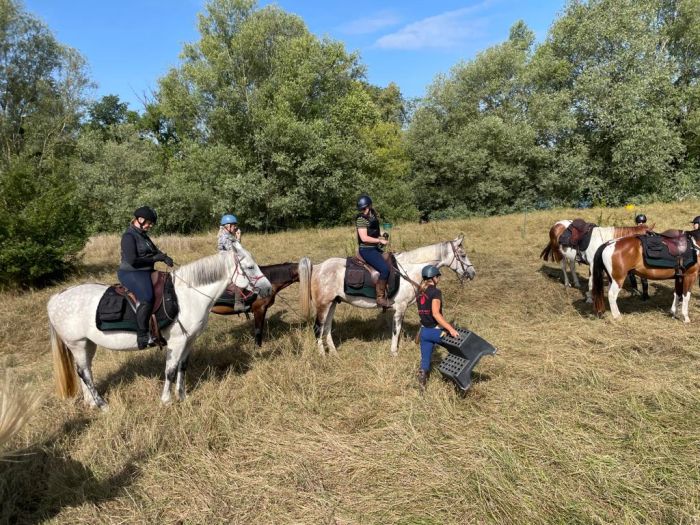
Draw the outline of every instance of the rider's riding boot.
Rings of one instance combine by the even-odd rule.
[[[375,287],[377,300],[376,301],[378,306],[386,308],[393,306],[393,301],[387,298],[387,280],[378,280]]]
[[[426,388],[428,376],[428,372],[424,370],[420,369],[417,376],[419,386],[421,390],[425,390]]]
[[[136,312],[137,336],[137,341],[138,349],[143,349],[149,347],[150,333],[149,324],[153,308],[153,304],[151,303],[141,302],[138,306]]]

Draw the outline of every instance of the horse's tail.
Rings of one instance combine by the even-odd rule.
[[[311,298],[311,278],[313,266],[309,258],[304,256],[299,262],[298,268],[300,288],[300,304],[301,314],[305,319],[309,319],[312,315]]]
[[[550,260],[550,256],[552,261],[553,259],[554,261],[554,257],[552,253],[552,249],[551,244],[547,244],[542,251],[539,257],[546,261]]]
[[[59,336],[51,323],[49,323],[50,333],[50,338],[53,360],[54,372],[54,376],[56,384],[56,391],[59,397],[63,399],[74,397],[78,392],[78,379],[72,354],[63,341]]]
[[[558,223],[551,227],[549,234],[550,240],[541,253],[539,257],[546,261],[550,260],[554,262],[560,262],[563,257],[560,250],[560,246],[558,241],[560,234],[566,229],[562,224]]]
[[[607,274],[608,272],[603,261],[603,252],[611,243],[603,243],[596,251],[593,261],[593,274],[592,295],[594,311],[601,317],[605,310],[603,275],[604,270]]]
[[[12,381],[8,371],[0,380],[0,447],[2,447],[26,422],[32,414],[41,404],[43,397],[39,391],[28,392],[26,389],[20,388]]]

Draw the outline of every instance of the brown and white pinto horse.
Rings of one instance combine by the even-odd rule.
[[[604,243],[611,240],[629,236],[639,235],[653,230],[654,225],[650,226],[643,224],[638,226],[628,227],[596,227],[592,229],[590,243],[586,250],[581,253],[584,263],[591,265],[589,269],[589,279],[588,290],[586,293],[588,303],[592,302],[591,294],[593,275],[593,268],[591,264],[598,248]],[[580,288],[580,284],[575,267],[577,251],[573,248],[559,245],[559,238],[572,222],[571,220],[562,220],[554,224],[550,230],[550,241],[541,252],[540,257],[545,260],[561,262],[566,287],[570,285],[566,272],[566,261],[570,264],[572,278],[575,287]]]
[[[357,307],[377,309],[376,300],[363,297],[346,295],[344,289],[344,280],[346,265],[346,258],[331,258],[317,265],[299,264],[301,296],[301,309],[304,316],[310,317],[312,300],[316,310],[316,321],[314,327],[319,353],[325,356],[324,339],[331,353],[337,353],[331,334],[332,319],[337,305],[341,301]],[[406,310],[416,299],[414,283],[420,282],[422,268],[429,264],[439,267],[447,267],[455,271],[460,279],[473,279],[476,274],[475,270],[462,246],[463,236],[461,235],[455,239],[395,254],[398,270],[413,282],[400,278],[398,290],[393,299],[394,303],[392,307],[394,311],[391,350],[392,355],[397,356],[399,336]]]
[[[642,243],[638,237],[628,237],[608,242],[600,247],[595,255],[592,271],[593,275],[593,301],[594,311],[601,317],[606,308],[603,296],[603,271],[607,273],[610,283],[608,294],[611,312],[614,319],[618,319],[621,315],[616,302],[620,290],[628,273],[633,270],[637,275],[652,280],[662,280],[675,279],[675,268],[654,268],[646,266],[644,261]],[[690,322],[688,315],[688,307],[692,285],[698,278],[700,260],[682,272],[682,283],[677,283],[670,312],[675,319],[678,303],[682,296],[682,313],[684,322]],[[693,238],[693,249],[698,250],[697,244]]]

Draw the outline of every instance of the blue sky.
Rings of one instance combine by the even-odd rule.
[[[564,0],[442,0],[434,2],[413,0],[379,2],[366,0],[335,2],[315,0],[279,0],[275,2],[261,1],[261,5],[273,3],[302,17],[312,33],[343,41],[348,50],[359,52],[367,70],[367,80],[383,87],[391,81],[397,82],[406,97],[420,97],[438,73],[446,73],[459,61],[471,59],[480,51],[507,38],[509,27],[520,18],[536,33],[538,40],[544,39],[551,24],[564,7]],[[61,42],[79,50],[87,58],[91,77],[98,85],[93,94],[95,98],[115,93],[133,109],[140,110],[142,97],[157,88],[157,81],[169,68],[177,65],[183,43],[197,41],[196,16],[203,8],[204,0],[122,0],[113,2],[94,0],[24,0],[25,8],[46,23]]]

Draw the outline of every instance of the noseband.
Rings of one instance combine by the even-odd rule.
[[[454,241],[449,241],[449,244],[452,250],[453,257],[447,267],[451,267],[454,261],[457,260],[462,271],[457,273],[458,278],[461,284],[464,284],[464,281],[466,278],[468,268],[473,268],[473,264],[467,264],[463,259],[458,253]]]
[[[230,279],[230,283],[234,284],[234,288],[239,295],[243,298],[244,302],[257,293],[261,289],[257,286],[257,282],[265,276],[261,273],[259,277],[251,278],[245,271],[240,261],[240,257],[235,249],[230,251],[232,251],[235,263],[235,267]],[[247,279],[250,287],[245,290],[235,285],[234,280],[239,273]]]

